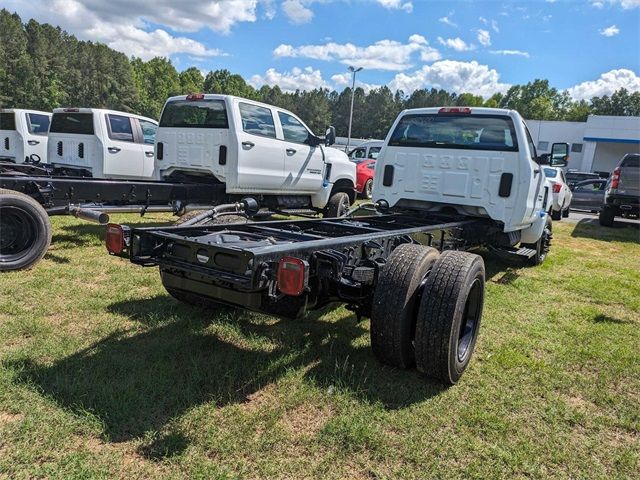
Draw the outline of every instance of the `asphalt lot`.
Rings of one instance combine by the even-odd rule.
[[[572,209],[568,218],[563,218],[562,221],[573,223],[578,223],[583,220],[589,221],[591,223],[598,224],[598,216],[597,214],[584,211],[577,211]],[[640,221],[638,220],[627,219],[616,216],[615,223],[621,225],[635,225],[636,227],[640,227]]]

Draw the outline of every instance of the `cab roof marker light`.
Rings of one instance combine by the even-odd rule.
[[[472,112],[471,108],[467,107],[444,107],[439,109],[438,114],[471,114]]]
[[[193,93],[188,95],[187,94],[186,100],[192,101],[203,100],[204,98],[204,93]]]

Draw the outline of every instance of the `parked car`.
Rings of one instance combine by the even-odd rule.
[[[356,174],[357,178],[356,185],[356,190],[361,197],[367,199],[372,199],[372,194],[376,160],[367,159],[356,164]]]
[[[545,166],[543,168],[545,176],[552,184],[552,202],[550,212],[552,219],[557,221],[569,216],[572,193],[566,181],[565,175],[562,169],[557,167]]]
[[[632,217],[638,217],[640,212],[640,154],[626,154],[622,159],[617,167],[613,171],[606,184],[604,198],[604,203],[599,215],[599,221],[602,226],[612,226],[616,216]]]
[[[130,113],[92,108],[56,108],[53,113],[49,136],[47,162],[74,175],[113,179],[153,179],[154,165],[154,145],[157,122],[152,119]]]
[[[0,109],[0,159],[15,162],[22,162],[26,160],[45,161],[47,153],[47,144],[51,113],[33,110],[15,109]]]
[[[606,180],[602,179],[591,179],[578,182],[571,187],[573,196],[571,205],[573,209],[586,210],[592,212],[599,212],[603,204],[605,190]]]
[[[182,178],[191,178],[224,186],[227,195],[257,195],[271,208],[310,209],[323,212],[329,216],[341,216],[355,200],[356,169],[345,153],[336,149],[323,147],[336,141],[333,127],[324,138],[318,137],[292,112],[270,105],[229,95],[211,94],[191,94],[193,95],[171,97],[166,101],[161,117],[156,142],[156,179],[169,181]]]
[[[383,145],[384,145],[384,141],[378,140],[371,140],[363,143],[359,145],[349,152],[348,156],[351,160],[357,162],[366,159],[373,159],[375,160],[378,156]]]
[[[574,171],[570,170],[566,172],[566,181],[570,188],[577,184],[577,183],[581,182],[585,180],[593,180],[602,178],[598,173],[592,172],[581,172],[573,170]]]

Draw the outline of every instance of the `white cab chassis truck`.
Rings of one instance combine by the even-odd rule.
[[[51,113],[33,110],[17,109],[0,109],[0,160],[21,163],[25,161],[46,161],[48,135]]]
[[[211,222],[225,214],[254,212],[255,202],[251,197],[235,205],[222,206],[179,227],[130,228],[114,224],[108,226],[106,240],[109,253],[128,257],[134,264],[159,267],[160,277],[168,293],[181,302],[217,310],[224,305],[293,318],[331,303],[343,303],[358,315],[370,318],[372,352],[381,362],[401,369],[416,367],[420,372],[445,384],[455,384],[469,364],[480,327],[485,289],[485,269],[483,257],[471,252],[482,247],[535,266],[545,260],[551,241],[551,222],[547,214],[549,184],[541,170],[532,140],[519,113],[509,110],[455,107],[406,110],[398,116],[387,136],[378,160],[373,204],[362,205],[343,218],[224,224]],[[568,144],[554,145],[554,155],[567,157]]]
[[[157,124],[155,120],[134,114],[110,110],[91,108],[56,108],[53,112],[49,136],[47,163],[54,167],[55,173],[94,178],[152,180],[154,167],[154,143]]]
[[[234,96],[213,94],[193,94],[169,98],[164,106],[156,139],[156,179],[173,181],[188,179],[198,182],[209,181],[214,184],[224,185],[226,194],[234,197],[251,196],[272,209],[311,209],[324,212],[330,216],[341,216],[355,200],[355,166],[344,153],[324,146],[333,143],[335,135],[332,130],[324,140],[313,134],[303,121],[291,112],[277,107]]]

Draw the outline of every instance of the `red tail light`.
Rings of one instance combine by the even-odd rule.
[[[616,189],[619,187],[620,175],[621,170],[620,167],[616,167],[612,173],[611,186],[612,189]]]
[[[202,93],[198,93],[196,94],[195,93],[187,95],[186,100],[193,101],[199,100],[203,100],[204,98],[204,94]]]
[[[553,193],[560,193],[562,186],[560,183],[554,183],[553,188]]]
[[[439,109],[438,113],[441,114],[471,114],[471,108],[467,107],[444,107]]]
[[[304,260],[294,257],[283,257],[279,263],[277,273],[277,285],[279,290],[285,295],[298,296],[304,291],[308,281],[308,264]]]
[[[107,224],[106,233],[106,245],[107,249],[110,254],[119,255],[125,248],[125,244],[124,231],[121,225],[115,224]]]

